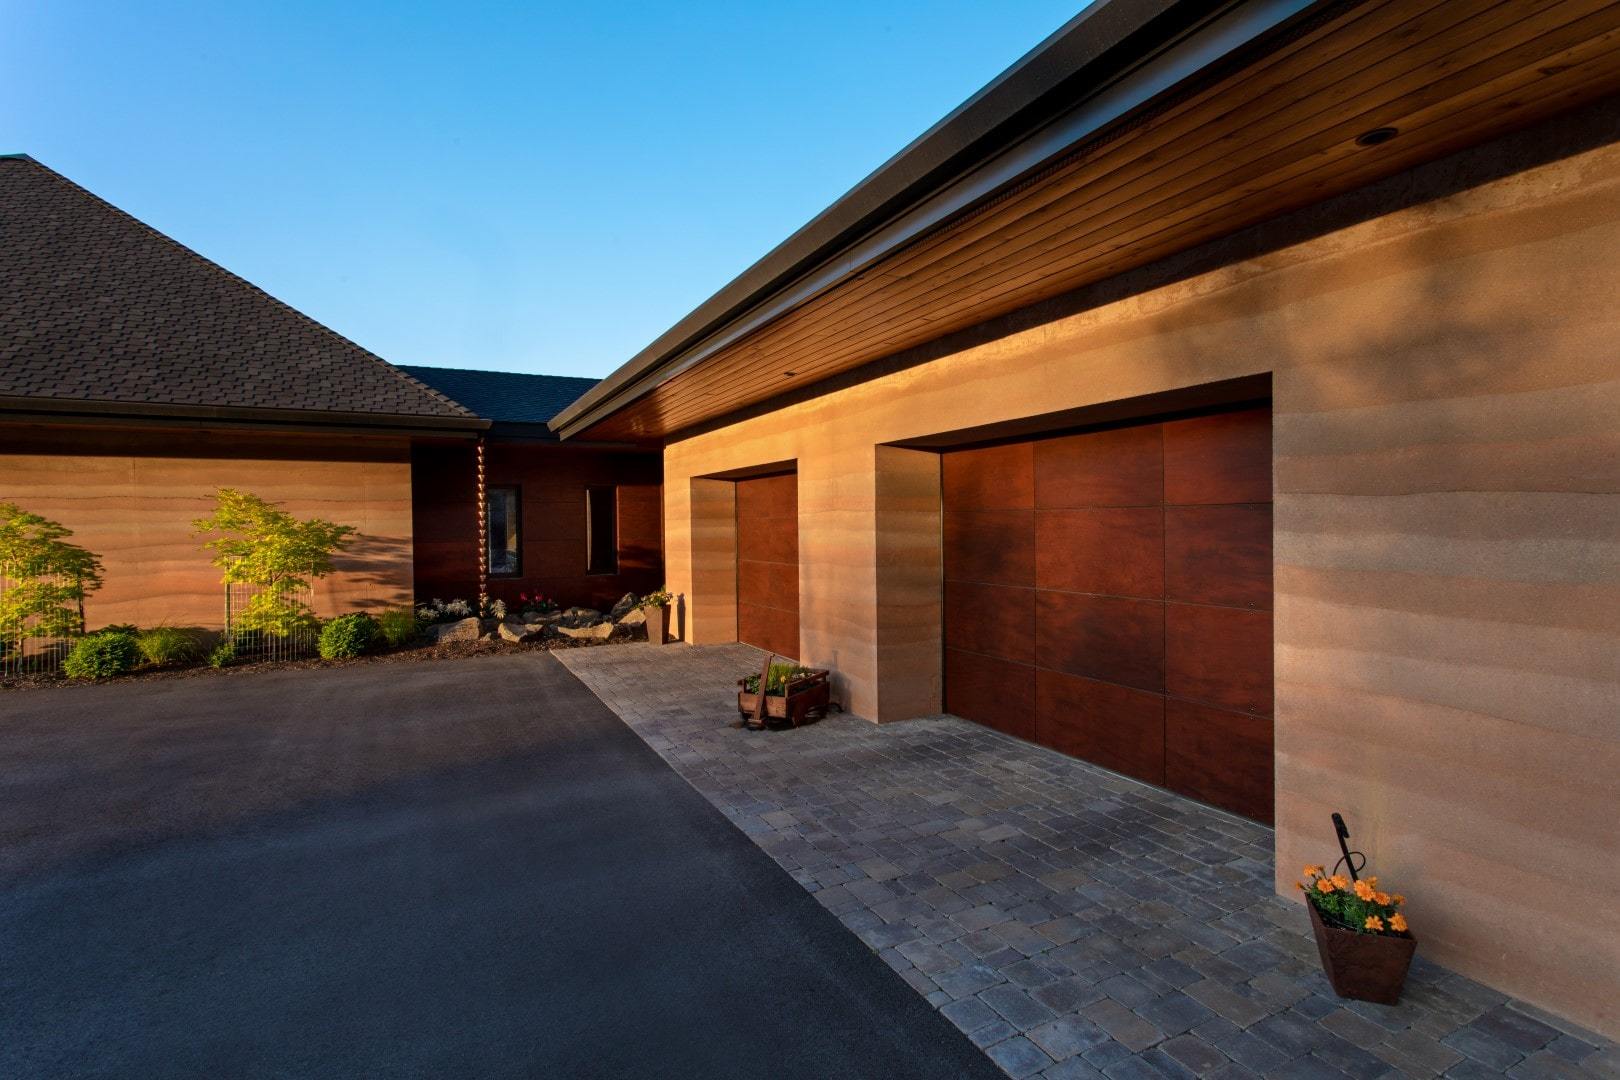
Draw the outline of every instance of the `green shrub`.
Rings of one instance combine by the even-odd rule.
[[[373,616],[363,612],[343,615],[331,620],[322,628],[317,649],[321,657],[328,660],[353,658],[367,652],[375,646],[381,634],[378,622]]]
[[[227,635],[220,640],[208,654],[207,661],[210,666],[216,669],[225,668],[236,661],[236,651],[234,639]]]
[[[388,608],[379,616],[377,621],[382,636],[390,648],[398,648],[415,640],[420,632],[420,623],[416,612],[410,607]]]
[[[158,626],[138,633],[136,637],[137,645],[148,663],[159,666],[194,662],[201,654],[200,644],[191,633],[174,627]]]
[[[127,633],[115,632],[103,632],[80,638],[63,662],[63,670],[69,677],[77,679],[90,679],[114,676],[131,670],[141,662],[142,654],[135,638]]]

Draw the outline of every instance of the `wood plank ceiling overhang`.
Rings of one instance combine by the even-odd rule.
[[[1620,3],[1574,0],[1369,0],[1315,5],[1285,26],[1261,58],[1171,87],[1124,119],[870,265],[859,268],[718,349],[700,342],[661,364],[661,371],[564,420],[567,435],[652,442],[1023,307],[1101,280],[1620,91]],[[1386,142],[1364,145],[1357,139],[1381,127],[1399,132]]]

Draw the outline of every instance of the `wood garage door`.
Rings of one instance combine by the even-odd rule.
[[[798,528],[796,473],[736,481],[738,640],[786,657],[799,658]]]
[[[1273,704],[1270,408],[1262,407],[947,453],[942,462],[945,520],[945,703],[952,713],[1263,821],[1273,814]]]

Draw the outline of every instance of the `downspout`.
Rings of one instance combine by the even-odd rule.
[[[488,527],[486,485],[486,442],[484,436],[479,435],[476,448],[476,479],[478,558],[478,578],[477,582],[478,600],[477,614],[481,619],[488,606],[487,582],[488,570]]]

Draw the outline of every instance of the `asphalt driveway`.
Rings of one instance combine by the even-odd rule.
[[[0,1075],[8,1077],[999,1077],[983,1055],[665,764],[554,659],[535,655],[162,681],[0,695]]]

